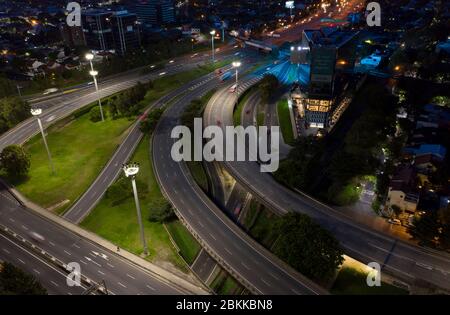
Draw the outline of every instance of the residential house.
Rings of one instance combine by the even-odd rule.
[[[399,167],[390,182],[389,187],[387,199],[387,204],[389,207],[396,206],[400,208],[404,212],[412,214],[417,210],[417,206],[419,201],[419,195],[417,191],[417,181],[415,168],[409,165]]]

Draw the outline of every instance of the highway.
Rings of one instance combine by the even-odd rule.
[[[199,97],[213,87],[205,84],[205,87],[178,100],[167,109],[161,119],[154,133],[153,142],[153,160],[155,173],[165,195],[177,210],[177,214],[212,257],[254,294],[326,294],[325,290],[296,272],[291,268],[280,261],[234,224],[209,198],[196,184],[190,174],[185,163],[174,161],[171,156],[171,147],[175,140],[171,138],[171,129],[179,124],[179,118],[192,98]]]
[[[96,282],[105,281],[110,294],[184,294],[189,293],[176,284],[168,281],[139,267],[109,251],[70,231],[52,222],[25,208],[11,196],[4,186],[0,186],[0,222],[5,226],[42,249],[66,263],[73,262],[79,263],[81,267],[81,273]],[[20,263],[18,267],[34,268],[39,271],[35,266],[43,266],[36,259],[32,259],[26,249],[18,247],[12,250],[13,245],[7,240],[0,238],[0,249],[6,260],[18,261],[23,260],[26,264]],[[56,293],[72,293],[67,286],[61,285],[60,272],[47,268],[47,271],[40,274],[34,273],[40,280],[47,279],[52,280],[57,278],[60,290]],[[30,235],[33,231],[43,236],[45,240],[37,243]]]
[[[144,82],[166,76],[182,72],[187,71],[207,62],[210,58],[208,54],[199,54],[194,57],[191,56],[175,59],[174,63],[169,64],[163,69],[159,69],[145,75],[140,75],[140,72],[134,70],[118,76],[99,82],[99,95],[103,98],[131,87],[135,85],[139,82]],[[54,96],[42,101],[32,102],[32,107],[39,107],[43,109],[43,113],[41,117],[44,128],[56,121],[85,106],[97,100],[98,96],[93,87],[89,86],[73,93]],[[22,144],[39,132],[38,126],[34,118],[29,118],[0,136],[0,150],[9,145],[14,144]],[[217,54],[217,58],[225,59],[233,57],[234,47],[227,49],[223,49]]]
[[[0,261],[4,261],[9,262],[39,279],[40,283],[46,288],[49,294],[56,295],[78,295],[83,293],[87,288],[82,286],[76,286],[70,287],[66,285],[67,274],[63,272],[42,258],[38,256],[19,242],[12,240],[0,233]]]
[[[397,275],[402,279],[411,283],[418,279],[429,282],[439,287],[450,289],[450,255],[440,252],[412,245],[375,230],[368,226],[356,222],[332,208],[303,194],[291,190],[276,182],[271,173],[260,173],[260,165],[255,162],[223,162],[224,167],[245,187],[254,195],[271,208],[281,214],[291,211],[307,214],[324,227],[329,230],[337,237],[346,253],[350,256],[363,262],[378,262],[386,270]],[[236,95],[228,92],[225,86],[212,97],[204,113],[204,126],[215,125],[217,121],[221,121],[222,128],[233,125],[233,108],[236,101]],[[247,87],[257,82],[258,78],[250,77],[242,80],[240,94]]]
[[[104,278],[113,283],[108,288],[112,293],[129,294],[173,294],[188,293],[187,291],[175,286],[165,284],[166,280],[162,281],[155,275],[150,275],[111,253],[104,254],[114,258],[121,269],[95,262],[98,257],[92,257],[93,253],[88,250],[95,247],[95,253],[106,252],[99,246],[95,246],[88,241],[80,238],[80,243],[72,242],[67,243],[66,247],[74,246],[78,250],[84,250],[83,254],[77,255],[77,261],[87,266],[86,272],[94,279],[100,280]],[[45,224],[39,224],[42,219],[29,211],[16,202],[3,186],[0,198],[0,222],[18,233],[30,230],[30,225],[34,226],[33,230],[45,236],[47,240],[61,237],[67,234],[72,234],[53,222],[45,220]],[[124,151],[118,151],[113,158],[123,161],[119,164],[109,163],[113,170],[106,168],[103,173],[101,192],[97,189],[95,182],[92,190],[88,191],[68,216],[73,221],[78,223],[90,211],[120,170],[121,163],[126,162],[128,158],[139,141],[141,135],[136,123],[126,142],[121,147]],[[72,112],[96,100],[97,96],[90,87],[68,95],[61,95],[49,98],[36,104],[40,107],[47,109],[41,117],[45,127],[66,116]],[[28,119],[0,137],[0,149],[11,144],[21,144],[38,132],[37,124],[34,119]],[[136,73],[120,76],[103,84],[100,91],[102,97],[107,96],[132,86],[139,81],[143,81],[161,76],[159,71],[149,75],[136,77]],[[192,68],[205,61],[208,55],[192,56],[192,63],[173,64],[164,70],[164,75],[174,74]],[[11,253],[7,258],[14,261],[27,254],[26,250],[22,247],[14,247],[14,252],[7,240],[0,239],[0,245],[4,246],[7,252]],[[162,98],[157,104],[161,105],[195,85],[204,83],[205,77],[190,83]],[[58,259],[66,259],[72,255],[61,244],[57,247],[50,245],[51,250]],[[53,269],[47,267],[46,274],[53,273],[50,279],[55,282],[62,276]],[[51,293],[65,293],[66,287],[61,287],[63,291],[52,289]],[[87,202],[86,200],[93,191],[96,198]],[[223,58],[228,58],[233,55],[223,54]],[[39,279],[45,278],[43,270]],[[205,80],[210,80],[212,75],[208,75]],[[52,240],[49,244],[59,244]],[[74,235],[69,236],[65,239],[74,238]],[[33,264],[40,265],[36,259]],[[132,276],[133,272],[140,276]],[[105,271],[101,268],[111,269]],[[137,278],[138,284],[134,284]],[[30,262],[34,260],[30,257]],[[186,61],[185,57],[182,61]],[[82,213],[79,209],[83,209]]]

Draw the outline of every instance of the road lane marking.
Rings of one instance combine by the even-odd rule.
[[[147,285],[145,286],[153,291],[155,291],[157,290],[149,285]]]
[[[38,270],[34,269],[32,270],[39,275],[40,273]]]
[[[127,273],[127,275],[126,273],[127,277],[131,278],[131,279],[135,280],[136,278],[132,276]]]
[[[271,287],[271,286],[264,278],[260,277],[260,280],[269,287]]]
[[[120,282],[118,282],[119,285],[125,288],[127,288],[125,285]]]
[[[2,250],[6,252],[7,254],[11,254],[10,253],[7,249],[3,248]]]
[[[64,251],[67,255],[71,256],[71,253],[65,250]]]
[[[57,287],[59,287],[59,286],[56,282],[52,281],[50,282]]]
[[[105,273],[99,270],[98,269],[98,273],[102,274],[100,275],[105,275]]]
[[[18,261],[22,263],[22,264],[26,264],[22,259],[18,258]]]

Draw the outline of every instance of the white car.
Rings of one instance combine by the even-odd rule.
[[[391,224],[396,225],[402,225],[401,221],[398,219],[390,219],[387,221]]]
[[[50,89],[46,89],[43,93],[43,95],[46,95],[54,93],[58,91],[58,88],[48,88]]]
[[[30,238],[31,238],[36,241],[39,242],[41,242],[45,241],[45,237],[41,235],[36,232],[30,232],[29,234]]]

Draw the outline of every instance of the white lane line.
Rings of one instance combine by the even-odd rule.
[[[155,291],[157,290],[149,285],[147,285],[145,286],[153,291]]]
[[[132,276],[127,273],[127,275],[126,273],[127,277],[131,278],[131,279],[135,280],[136,278]]]
[[[213,234],[209,233],[209,234],[211,237],[212,238],[215,240],[217,240]]]
[[[120,282],[118,282],[119,285],[125,288],[126,288],[126,286]]]
[[[52,281],[50,282],[57,287],[59,287],[59,286],[56,282]]]
[[[26,226],[22,225],[22,228],[27,231],[28,230],[29,230]]]
[[[10,253],[7,249],[3,248],[1,249],[4,251],[8,254],[10,254]]]
[[[22,264],[26,264],[22,259],[18,258],[18,261],[22,263]]]
[[[102,275],[105,275],[105,273],[101,272],[103,271],[98,270],[98,273]]]
[[[49,243],[51,246],[55,246],[55,244],[53,242],[49,241]]]
[[[301,295],[299,292],[294,289],[291,288],[291,291],[298,295]]]
[[[67,255],[71,256],[71,253],[65,250],[64,251]]]
[[[79,245],[75,244],[73,244],[73,246],[79,249],[81,248]]]
[[[34,269],[32,270],[39,275],[40,273],[38,270]]]
[[[270,287],[272,286],[267,282],[267,280],[266,282],[264,278],[260,277],[260,280],[265,284]]]
[[[113,265],[109,263],[107,263],[108,266],[112,268],[114,268],[114,265]]]
[[[228,248],[224,247],[225,250],[228,254],[233,255],[231,251],[228,250]]]
[[[279,278],[272,273],[269,272],[269,275],[275,279],[277,280],[281,280]]]
[[[15,220],[11,218],[8,219],[12,222],[15,222]]]
[[[241,263],[247,270],[251,270],[250,269],[247,265],[242,262]]]

